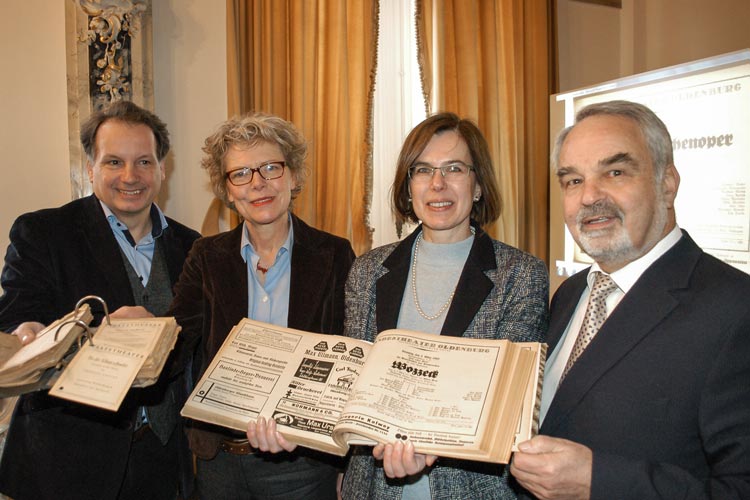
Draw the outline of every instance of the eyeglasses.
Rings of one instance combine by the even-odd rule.
[[[265,180],[272,180],[282,177],[284,172],[285,161],[274,161],[262,165],[256,168],[244,167],[230,171],[225,174],[225,178],[232,184],[236,186],[240,186],[248,184],[252,182],[253,177],[256,172]]]
[[[436,170],[439,170],[444,179],[448,181],[458,181],[467,177],[473,166],[465,164],[461,162],[457,162],[437,167],[434,167],[424,164],[415,165],[409,168],[408,173],[410,179],[416,182],[426,182],[431,180]]]

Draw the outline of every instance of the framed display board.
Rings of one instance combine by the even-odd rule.
[[[664,121],[672,136],[675,165],[682,179],[675,204],[677,221],[705,251],[750,274],[750,50],[743,50],[616,80],[551,97],[551,141],[565,127],[572,124],[577,111],[589,104],[618,99],[634,101],[648,106]],[[588,266],[591,261],[574,242],[563,221],[560,193],[556,176],[550,171],[550,265],[553,289],[566,277]]]

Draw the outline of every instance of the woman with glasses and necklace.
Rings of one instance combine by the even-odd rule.
[[[286,327],[320,333],[342,334],[344,318],[344,284],[355,254],[347,240],[310,227],[290,212],[292,201],[301,191],[305,178],[304,161],[307,149],[304,139],[292,124],[275,116],[255,113],[226,121],[205,141],[202,167],[208,171],[214,194],[242,217],[243,222],[233,230],[198,240],[192,248],[174,292],[175,297],[168,315],[173,315],[182,328],[180,354],[194,353],[193,380],[198,380],[219,349],[231,329],[245,317]],[[293,452],[263,453],[251,446],[245,434],[198,422],[189,422],[188,434],[190,446],[197,459],[197,487],[201,499],[335,499],[338,464],[332,456],[300,448]]]
[[[481,228],[500,216],[500,197],[487,143],[476,125],[451,113],[441,113],[429,117],[411,131],[402,148],[392,189],[394,215],[399,222],[412,222],[420,225],[403,241],[377,248],[356,259],[346,283],[346,308],[345,335],[372,341],[378,332],[394,328],[465,337],[507,339],[514,341],[541,341],[547,326],[548,274],[543,261],[491,238]],[[345,500],[384,499],[470,499],[474,500],[516,498],[508,482],[508,467],[501,465],[440,458],[415,454],[412,444],[399,443],[354,448],[343,481],[342,496]]]

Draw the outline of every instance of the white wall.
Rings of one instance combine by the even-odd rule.
[[[22,213],[40,208],[60,205],[70,199],[69,153],[68,148],[64,2],[57,0],[5,0],[0,7],[0,255],[4,257],[8,242],[8,233],[13,220]]]
[[[558,0],[558,43],[559,87],[561,92],[620,77],[619,48],[619,37],[620,9],[584,3],[573,0]]]
[[[713,56],[732,51],[750,47],[750,0],[624,0],[622,5],[635,13],[635,31],[632,43],[634,48],[634,73],[642,72]]]
[[[172,141],[172,150],[167,164],[168,185],[162,188],[159,204],[168,215],[199,231],[207,208],[213,198],[205,171],[200,168],[201,148],[205,139],[227,115],[226,16],[226,2],[213,0],[152,0],[153,21],[154,81],[154,104],[156,113],[167,123]]]
[[[750,47],[750,30],[747,25],[750,15],[750,0],[622,0],[622,8],[607,7],[574,0],[558,0],[559,89],[563,92],[631,75],[713,56]]]

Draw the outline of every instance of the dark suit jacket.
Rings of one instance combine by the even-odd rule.
[[[704,498],[729,499],[750,498],[750,305],[750,277],[705,253],[683,232],[683,239],[647,269],[615,309],[559,387],[539,433],[569,439],[593,449],[592,499]],[[565,281],[553,298],[548,342],[551,353],[567,325],[586,284],[586,270]]]
[[[0,468],[0,490],[17,499],[69,498],[114,499],[125,470],[138,406],[157,404],[165,398],[165,384],[159,383],[159,388],[132,390],[118,412],[110,412],[48,396],[46,391],[25,395],[20,398],[11,423]],[[77,301],[85,295],[95,294],[106,300],[110,311],[135,303],[119,248],[98,200],[93,195],[59,207],[22,215],[13,224],[1,279],[4,293],[0,299],[0,330],[8,332],[24,321],[36,321],[47,324],[73,310]],[[171,283],[176,281],[190,247],[200,234],[168,218],[168,229],[162,234]],[[101,306],[92,302],[96,324],[102,317]],[[175,423],[181,401],[174,400]]]
[[[446,316],[441,333],[445,335],[518,341],[541,341],[547,326],[548,276],[545,264],[537,258],[495,240],[476,226],[475,239],[457,284],[454,298]],[[346,335],[371,341],[380,331],[396,328],[404,292],[409,290],[407,283],[414,240],[423,228],[419,227],[403,241],[376,248],[356,260],[346,284]],[[483,500],[514,499],[516,495],[507,482],[507,468],[502,465],[441,458],[430,474],[431,490],[434,500],[461,499]],[[401,499],[403,481],[386,481],[382,465],[376,466],[370,448],[356,447],[350,459],[343,486],[343,497],[349,499]]]
[[[182,327],[178,349],[179,359],[175,360],[178,367],[187,363],[197,346],[200,362],[193,379],[198,380],[221,346],[230,330],[248,314],[248,290],[247,267],[240,254],[243,224],[231,231],[200,239],[191,250],[182,275],[175,287],[175,297],[169,314],[174,316]],[[293,215],[292,220],[294,235],[292,251],[288,327],[318,333],[342,334],[344,319],[344,284],[355,254],[348,240],[314,229]],[[224,429],[195,422],[189,433],[190,444],[194,453],[201,458],[210,459],[217,453],[219,442],[226,433]]]

